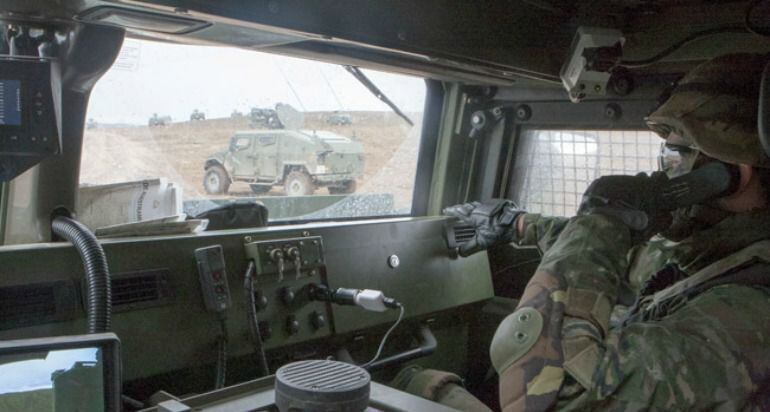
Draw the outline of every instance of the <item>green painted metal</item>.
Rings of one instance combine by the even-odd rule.
[[[469,166],[465,164],[468,160],[467,151],[473,149],[475,142],[465,136],[460,135],[461,126],[460,121],[463,117],[466,96],[462,91],[462,85],[455,83],[446,84],[447,89],[444,100],[441,125],[431,183],[431,190],[428,203],[428,215],[439,215],[444,207],[464,201],[468,186],[467,182],[470,170]]]
[[[247,237],[252,241],[319,236],[323,237],[328,282],[331,287],[371,288],[380,289],[405,304],[407,319],[423,319],[465,305],[490,299],[493,295],[490,269],[484,253],[465,259],[452,258],[445,242],[445,218],[399,218],[365,221],[287,226],[212,232],[192,235],[103,240],[111,271],[115,273],[167,268],[174,295],[169,304],[114,313],[112,330],[121,338],[124,357],[124,377],[126,381],[215,362],[216,354],[215,345],[219,328],[217,317],[205,310],[192,252],[197,248],[218,244],[224,249],[233,306],[228,312],[227,325],[230,332],[229,353],[234,357],[253,353],[243,282],[247,261],[244,247]],[[61,280],[79,283],[83,276],[80,258],[71,245],[44,243],[0,247],[0,266],[4,267],[0,287]],[[382,327],[395,320],[396,312],[370,313],[354,307],[332,307],[333,336],[331,342],[375,326]],[[75,320],[0,331],[0,339],[53,336],[83,333],[86,329],[85,314],[82,310]],[[280,350],[291,341],[278,334],[264,343],[268,350]],[[277,286],[274,278],[266,277],[256,287],[274,291]],[[388,257],[396,254],[402,263],[395,269],[388,265]],[[317,338],[311,335],[303,335],[303,343]],[[309,328],[308,320],[301,320],[303,328]],[[280,312],[277,322],[290,312]],[[248,369],[251,365],[232,365]]]

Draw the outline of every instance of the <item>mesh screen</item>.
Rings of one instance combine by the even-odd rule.
[[[554,216],[574,216],[583,193],[590,182],[603,175],[616,174],[635,174],[639,172],[650,172],[657,169],[657,157],[660,150],[661,138],[649,131],[542,130],[529,130],[524,133],[517,152],[513,176],[509,190],[511,197],[520,206],[530,212]]]

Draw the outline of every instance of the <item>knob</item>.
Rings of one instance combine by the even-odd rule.
[[[267,340],[271,338],[272,336],[272,329],[269,322],[267,321],[260,321],[258,324],[260,335],[263,340]]]
[[[290,335],[294,335],[298,333],[300,329],[300,325],[296,318],[293,316],[289,316],[286,321],[286,332]]]
[[[257,308],[261,310],[265,309],[268,305],[269,302],[267,296],[266,296],[260,291],[255,294],[255,303]]]
[[[311,324],[315,330],[317,330],[321,329],[326,326],[326,320],[325,316],[321,313],[317,311],[315,311],[311,313]]]
[[[288,306],[292,304],[294,302],[296,295],[292,288],[288,287],[285,287],[280,290],[280,296],[283,303]]]

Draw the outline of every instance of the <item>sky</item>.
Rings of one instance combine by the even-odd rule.
[[[54,371],[70,369],[76,361],[98,361],[97,356],[98,348],[80,348],[50,351],[44,359],[31,359],[7,363],[0,363],[0,394],[32,390],[52,387],[51,375]]]
[[[92,93],[87,117],[101,124],[112,123],[146,124],[149,117],[154,113],[177,120],[186,120],[194,109],[202,110],[208,118],[227,117],[235,110],[245,113],[252,107],[273,107],[277,102],[289,103],[299,110],[312,111],[354,110],[371,111],[386,111],[390,109],[376,98],[346,71],[340,66],[314,61],[225,47],[168,44],[127,38],[115,65],[99,80]],[[367,76],[393,101],[405,112],[422,112],[425,89],[424,81],[418,78],[366,70]]]

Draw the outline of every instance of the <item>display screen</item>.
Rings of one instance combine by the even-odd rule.
[[[0,79],[0,125],[20,126],[21,124],[22,113],[21,90],[21,80],[8,80]]]
[[[105,411],[104,392],[104,379],[102,351],[99,347],[79,348],[32,352],[0,356],[0,411],[38,412],[43,411],[59,412],[70,411]]]

